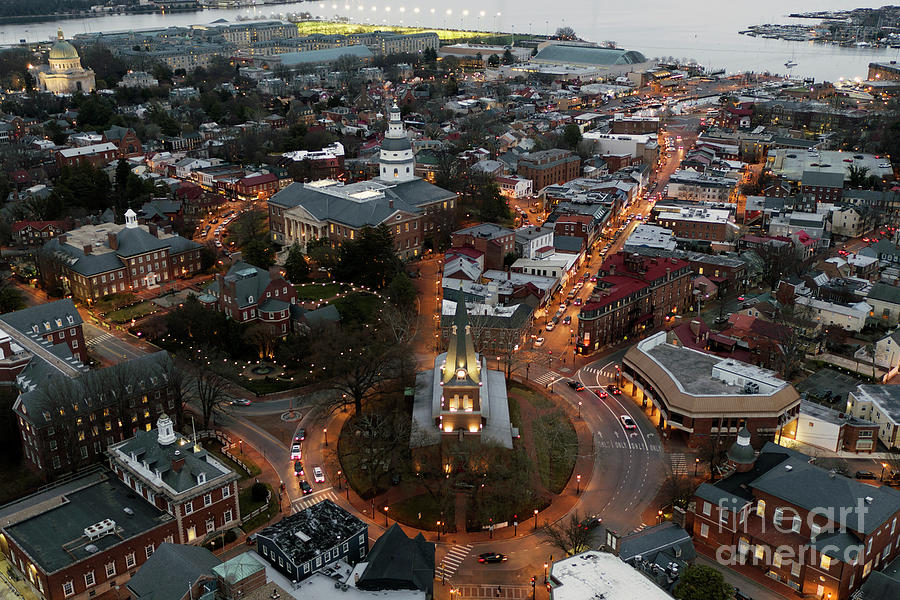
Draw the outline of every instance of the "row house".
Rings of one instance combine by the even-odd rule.
[[[751,444],[749,432],[744,428],[727,454],[733,473],[714,484],[704,483],[696,490],[689,514],[695,546],[706,554],[718,557],[721,563],[745,573],[755,572],[770,578],[772,587],[781,594],[844,600],[850,599],[875,570],[887,565],[900,554],[900,492],[886,486],[873,486],[814,465],[810,456],[767,442],[757,456]]]
[[[88,364],[88,356],[82,328],[83,321],[81,316],[71,299],[62,299],[36,305],[20,310],[0,315],[0,330],[7,326],[34,338],[42,338],[52,345],[65,343],[73,357],[85,364]]]
[[[56,161],[59,168],[71,167],[81,163],[89,163],[95,167],[103,167],[117,159],[119,151],[119,147],[115,144],[111,142],[103,142],[101,143],[84,146],[68,148],[64,148],[56,152]]]
[[[247,200],[266,199],[275,193],[280,190],[278,177],[270,173],[264,173],[245,177],[238,179],[233,185],[233,194],[240,200]]]
[[[515,231],[490,223],[484,223],[453,232],[451,239],[452,248],[472,248],[484,254],[484,269],[503,270],[505,257],[516,251],[516,235]]]
[[[133,129],[119,126],[113,126],[109,129],[104,131],[102,141],[115,144],[117,148],[117,158],[124,159],[143,155],[143,145]]]
[[[579,312],[576,352],[586,354],[593,352],[605,345],[625,339],[629,336],[646,330],[660,327],[675,314],[687,308],[691,301],[691,270],[688,261],[674,258],[650,258],[631,253],[620,252],[604,261],[598,273],[598,280],[593,292]]]
[[[73,223],[67,220],[54,220],[52,221],[18,221],[13,224],[11,233],[13,243],[18,246],[35,245],[42,245],[54,237],[58,236],[72,228]]]
[[[580,173],[581,159],[575,154],[570,151],[558,149],[552,149],[523,155],[517,160],[517,174],[521,177],[532,181],[533,189],[540,190],[549,185],[565,183],[578,177]]]

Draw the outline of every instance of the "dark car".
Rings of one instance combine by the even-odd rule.
[[[602,518],[597,515],[592,515],[585,518],[579,523],[579,527],[583,529],[590,530],[594,529],[602,524]]]
[[[571,388],[578,392],[585,390],[585,386],[579,382],[574,380],[568,380],[567,383]]]
[[[307,495],[313,493],[313,490],[310,484],[304,479],[300,481],[299,485],[303,495]]]
[[[479,563],[500,563],[506,561],[508,558],[505,554],[489,552],[479,555],[478,560]]]
[[[855,474],[855,478],[858,479],[874,480],[877,479],[874,473],[867,471],[857,471]]]
[[[305,430],[306,429],[302,428],[297,430],[297,435],[295,436],[295,440],[300,441],[304,441],[305,439]]]
[[[302,461],[299,461],[299,460],[294,462],[294,470],[295,476],[299,477],[304,476],[304,470]]]
[[[608,392],[614,395],[619,395],[621,392],[615,384],[608,384],[606,388]]]
[[[735,588],[734,593],[735,600],[754,600],[749,596],[744,593],[742,593],[739,589]]]

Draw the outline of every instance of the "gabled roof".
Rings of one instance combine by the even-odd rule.
[[[415,589],[425,591],[429,598],[433,591],[435,567],[435,544],[426,540],[420,532],[413,540],[407,536],[399,525],[395,524],[382,535],[373,545],[367,559],[367,564],[355,587],[364,590],[382,590]]]
[[[80,326],[83,321],[72,300],[67,298],[56,301],[40,304],[20,310],[0,315],[1,320],[23,333],[29,335],[35,333],[43,335],[70,327]]]
[[[879,282],[874,285],[867,298],[885,302],[900,305],[900,287]]]
[[[162,543],[151,556],[130,579],[126,586],[137,600],[180,600],[187,592],[188,584],[195,582],[202,576],[212,575],[212,569],[221,563],[220,559],[205,547],[167,543]]]

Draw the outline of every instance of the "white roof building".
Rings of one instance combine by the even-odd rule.
[[[636,227],[625,243],[625,249],[630,251],[640,247],[649,248],[654,248],[668,250],[675,250],[677,243],[674,232],[666,228],[645,224],[641,224]]]
[[[552,589],[551,596],[552,600],[594,600],[600,598],[611,600],[672,600],[669,595],[639,572],[613,554],[595,551],[589,551],[553,563],[550,575]]]

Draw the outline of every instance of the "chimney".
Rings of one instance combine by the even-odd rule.
[[[91,254],[92,249],[92,245],[90,244],[85,244],[83,247],[83,251],[85,255]]]
[[[609,270],[609,274],[611,275],[615,275],[616,269],[616,268],[615,264],[610,264]]]
[[[175,450],[175,456],[172,461],[172,469],[177,473],[179,473],[184,465],[185,461],[184,456],[182,456],[180,450]]]
[[[154,223],[149,223],[148,225],[148,229],[149,233],[155,237],[158,237],[158,226]]]
[[[394,203],[393,199],[389,199],[389,206],[392,210],[394,207]]]
[[[699,336],[700,332],[700,321],[696,319],[692,319],[689,326],[691,331],[695,337]]]
[[[173,233],[173,230],[171,225],[167,225],[163,227],[163,233],[170,235]]]
[[[108,240],[107,238],[108,246],[113,250],[118,249],[118,243],[117,234],[113,232],[108,232]]]
[[[268,272],[271,279],[279,279],[284,277],[285,275],[281,267],[274,265],[269,267]]]

